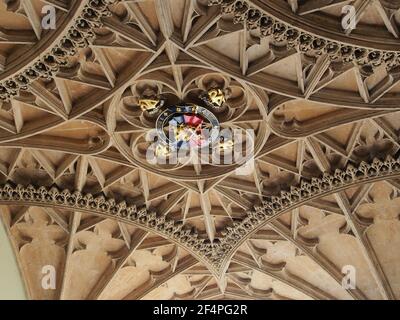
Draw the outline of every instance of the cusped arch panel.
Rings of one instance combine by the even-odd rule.
[[[400,159],[389,158],[384,161],[376,160],[371,164],[363,163],[357,168],[351,166],[343,171],[338,170],[333,174],[325,174],[323,178],[316,178],[309,182],[303,182],[300,187],[294,188],[289,192],[284,192],[279,196],[264,200],[261,205],[256,205],[241,222],[233,228],[227,228],[225,234],[219,241],[212,244],[200,238],[193,230],[183,227],[183,225],[163,216],[158,216],[156,211],[149,211],[145,208],[139,208],[135,205],[129,205],[126,201],[122,201],[112,198],[107,198],[101,195],[84,194],[78,191],[60,190],[55,187],[38,187],[6,184],[0,187],[0,204],[11,205],[26,205],[61,208],[90,213],[128,223],[166,238],[175,243],[180,245],[206,265],[215,276],[219,277],[223,276],[232,256],[240,246],[254,233],[278,216],[317,198],[336,193],[358,185],[396,178],[400,173]]]

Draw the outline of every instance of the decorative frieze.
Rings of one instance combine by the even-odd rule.
[[[67,64],[67,57],[75,55],[78,49],[87,47],[93,39],[95,35],[93,30],[102,26],[101,18],[111,15],[108,6],[119,0],[88,0],[81,13],[76,19],[72,27],[64,33],[65,35],[56,46],[37,60],[33,65],[11,78],[0,82],[0,100],[7,101],[18,94],[20,90],[27,90],[30,83],[39,78],[50,78],[58,71],[60,67]]]
[[[400,159],[394,159],[389,155],[384,162],[376,158],[371,164],[363,162],[357,167],[349,166],[344,170],[337,169],[334,173],[324,173],[323,178],[312,178],[311,181],[302,181],[299,187],[291,187],[290,191],[281,192],[280,196],[276,196],[265,198],[260,205],[255,206],[241,222],[236,223],[231,227],[227,227],[226,231],[219,245],[214,248],[216,257],[222,256],[227,260],[227,252],[234,252],[243,243],[243,239],[249,234],[264,225],[275,217],[315,198],[334,193],[343,189],[349,188],[353,185],[373,180],[380,180],[400,174]],[[222,263],[219,261],[214,263]]]
[[[8,183],[0,187],[0,203],[19,205],[49,206],[67,208],[76,211],[95,213],[112,218],[116,218],[154,232],[182,245],[204,262],[217,273],[221,272],[231,255],[250,234],[275,217],[313,199],[348,188],[356,184],[376,180],[386,179],[400,174],[400,160],[389,157],[384,161],[376,159],[370,164],[363,162],[357,167],[350,166],[345,170],[336,170],[333,174],[325,173],[322,178],[313,178],[310,182],[302,181],[299,187],[293,187],[287,192],[281,192],[281,196],[267,197],[261,204],[254,207],[241,222],[236,222],[225,230],[221,239],[215,239],[213,243],[201,238],[195,230],[184,227],[182,223],[160,216],[155,212],[129,204],[125,201],[118,202],[112,198],[107,198],[102,195],[97,196],[90,194],[84,194],[78,191],[60,190],[56,187],[42,187],[15,185]]]
[[[327,55],[331,61],[348,63],[352,62],[360,66],[364,74],[370,74],[374,68],[384,64],[388,71],[400,66],[400,53],[395,51],[390,51],[378,50],[345,44],[315,35],[296,28],[285,22],[277,20],[276,18],[251,6],[246,0],[209,0],[209,6],[220,5],[222,14],[233,14],[233,23],[241,23],[245,25],[248,30],[258,30],[261,37],[271,37],[276,44],[286,44],[288,50],[294,48],[301,52],[316,56]]]
[[[210,245],[203,239],[198,239],[198,234],[191,229],[184,228],[182,222],[177,222],[168,219],[164,216],[158,216],[156,212],[147,210],[145,207],[139,208],[135,205],[130,205],[124,201],[118,202],[112,198],[106,198],[102,195],[97,196],[90,194],[84,194],[78,191],[60,190],[56,187],[46,187],[42,186],[38,187],[30,185],[26,186],[18,185],[15,186],[8,183],[0,187],[0,202],[14,204],[19,204],[23,203],[38,206],[50,206],[66,208],[86,212],[95,213],[113,218],[124,220],[126,222],[133,222],[140,227],[151,230],[168,238],[179,242],[190,250],[197,252],[200,257],[208,257],[208,252],[210,252]]]

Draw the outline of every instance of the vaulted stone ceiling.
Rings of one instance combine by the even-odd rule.
[[[368,0],[287,0],[3,0],[0,4],[0,187],[1,218],[9,233],[29,298],[39,299],[400,299],[400,180],[399,137],[400,47],[399,43],[400,1]],[[146,87],[173,103],[198,101],[198,94],[211,83],[216,83],[230,94],[223,109],[216,113],[222,127],[254,131],[254,164],[246,174],[237,174],[243,163],[225,165],[186,163],[167,165],[149,163],[145,157],[155,120],[152,114],[139,108],[138,103]],[[355,7],[357,28],[347,32],[342,30],[342,6],[351,4]],[[53,5],[57,15],[57,29],[42,30],[43,5]],[[43,266],[53,265],[57,273],[55,291],[42,288]],[[356,288],[342,287],[342,267],[351,265],[356,269]]]

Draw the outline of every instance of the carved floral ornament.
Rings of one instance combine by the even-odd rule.
[[[275,217],[296,207],[314,198],[334,193],[361,183],[371,182],[390,178],[400,175],[400,160],[389,157],[383,161],[376,159],[370,164],[363,162],[357,167],[349,166],[344,171],[336,170],[334,174],[325,173],[322,178],[313,178],[310,182],[302,181],[299,187],[293,187],[287,192],[281,192],[280,196],[275,196],[264,199],[261,204],[254,206],[243,220],[226,229],[223,233],[223,237],[215,240],[213,244],[206,240],[200,238],[195,230],[187,228],[180,222],[170,220],[164,216],[158,216],[156,212],[129,204],[125,201],[118,201],[112,198],[107,198],[101,195],[84,194],[78,191],[60,190],[56,187],[43,187],[17,185],[7,183],[0,186],[0,203],[3,204],[45,206],[57,207],[98,214],[114,218],[130,223],[168,238],[181,245],[194,254],[202,261],[207,264],[216,275],[221,275],[231,256],[249,234],[253,233]]]
[[[107,7],[118,0],[85,0],[87,3],[71,28],[65,32],[64,36],[58,44],[36,61],[28,68],[22,72],[6,80],[0,82],[0,100],[7,101],[13,97],[18,95],[20,90],[28,90],[29,84],[39,78],[51,78],[59,71],[60,67],[66,65],[68,56],[74,56],[78,49],[87,47],[89,43],[95,36],[93,29],[98,28],[102,26],[101,18],[112,15]]]
[[[279,45],[285,45],[288,49],[295,48],[302,52],[315,56],[326,55],[334,62],[352,62],[362,67],[362,72],[366,75],[371,74],[374,68],[384,64],[388,71],[392,70],[400,65],[400,54],[395,51],[374,49],[344,44],[319,36],[314,35],[291,26],[287,22],[279,21],[272,16],[253,7],[244,0],[208,0],[209,6],[221,5],[222,14],[233,14],[234,23],[244,23],[249,30],[258,30],[260,37],[272,36],[274,41]],[[20,90],[27,90],[30,83],[41,77],[51,78],[58,72],[60,67],[67,63],[67,57],[76,54],[77,49],[87,47],[95,36],[93,30],[102,26],[102,18],[112,14],[108,6],[117,3],[121,0],[86,0],[87,2],[81,14],[59,43],[30,66],[22,72],[0,82],[0,99],[7,102],[13,97],[18,95]],[[384,6],[397,8],[398,4],[387,1]]]
[[[99,14],[88,26],[87,33],[79,31],[74,19],[67,19],[80,34],[70,33],[58,47],[63,53],[43,62],[43,74],[36,70],[35,61],[12,68],[21,71],[28,66],[38,73],[27,84],[10,91],[11,85],[5,88],[8,96],[2,95],[1,99],[16,99],[2,105],[5,120],[17,122],[2,133],[3,149],[0,165],[0,205],[4,206],[7,226],[16,230],[38,212],[47,220],[34,226],[45,233],[47,225],[55,226],[65,235],[59,250],[68,249],[66,244],[78,233],[109,223],[117,227],[106,236],[119,240],[125,252],[170,248],[192,259],[190,272],[181,271],[179,259],[170,276],[204,272],[213,281],[232,283],[231,274],[275,273],[278,265],[284,276],[290,273],[289,263],[283,270],[284,262],[275,263],[274,251],[286,256],[283,246],[293,246],[293,260],[312,259],[339,279],[341,270],[330,269],[331,263],[339,268],[341,262],[329,258],[329,265],[310,248],[330,237],[333,228],[338,237],[330,238],[333,247],[339,237],[356,239],[343,209],[331,200],[345,193],[351,210],[359,204],[366,218],[371,218],[368,187],[379,188],[386,184],[394,190],[400,178],[400,162],[398,150],[398,114],[395,108],[385,108],[387,102],[394,106],[397,97],[391,96],[380,104],[370,100],[372,111],[359,108],[342,108],[355,94],[331,94],[338,104],[326,109],[312,101],[294,99],[286,88],[286,78],[270,86],[276,76],[257,64],[270,56],[264,56],[265,46],[254,46],[232,63],[232,70],[220,68],[219,59],[200,59],[215,48],[218,55],[222,45],[233,43],[232,39],[254,43],[261,30],[263,12],[249,33],[241,26],[232,26],[231,20],[242,4],[247,11],[234,21],[247,23],[252,17],[248,4],[258,1],[223,1],[221,5],[236,4],[217,24],[225,21],[229,28],[215,25],[215,19],[202,26],[208,16],[206,12],[187,14],[194,28],[186,30],[188,40],[181,43],[178,31],[168,40],[156,28],[147,49],[136,45],[134,41],[121,44],[118,37],[123,37],[111,27],[113,22],[125,30],[138,30],[139,21],[121,18],[130,7],[151,8],[165,0],[143,3],[126,2],[107,8],[108,1],[82,1],[73,14],[83,19],[82,6]],[[254,132],[254,169],[240,177],[234,172],[242,163],[225,164],[184,162],[174,165],[148,162],[145,156],[150,144],[147,138],[157,127],[161,115],[172,107],[189,104],[202,107],[214,115],[222,129],[238,128]],[[298,70],[298,80],[305,80],[313,70],[316,55],[323,55],[324,64],[329,64],[327,46],[316,52],[316,42],[328,40],[301,32],[272,18],[274,25],[265,34],[273,47],[280,47],[285,54],[292,55],[295,50],[286,53],[287,35],[294,30],[299,32],[288,48],[303,48],[305,54],[295,54],[304,70]],[[353,52],[344,61],[342,48],[330,57],[336,62],[329,65],[317,87],[337,78],[341,67],[346,70],[355,62]],[[324,236],[321,241],[301,232],[304,225]],[[168,43],[180,48],[175,64],[168,54]],[[234,141],[217,141],[224,152],[235,147]],[[270,257],[264,261],[258,255],[267,243]],[[193,111],[185,123],[197,125],[199,117]],[[206,36],[195,42],[193,36],[200,27]],[[79,258],[75,268],[66,268],[70,274],[82,269]],[[59,40],[68,29],[62,27],[59,33],[51,35]],[[66,117],[59,117],[53,101],[52,97]],[[312,43],[306,46],[302,40],[307,36],[313,36]],[[219,7],[208,10],[219,19]],[[258,72],[239,70],[247,64]],[[72,251],[79,253],[85,246],[79,243]],[[102,51],[110,61],[111,69],[101,57]],[[117,261],[113,253],[105,252],[111,262]],[[325,89],[314,99],[324,101]],[[325,224],[336,218],[328,233]],[[92,238],[99,248],[104,239]],[[246,258],[247,253],[254,253],[254,262]],[[109,12],[116,16],[100,22]],[[155,12],[147,11],[144,22]],[[132,268],[128,277],[138,277]],[[279,32],[280,23],[286,28],[283,34]],[[24,112],[35,108],[33,116]],[[314,214],[322,217],[317,225]],[[93,71],[92,76],[77,73]],[[356,199],[352,192],[358,192],[360,203]],[[385,74],[383,66],[375,72]],[[170,1],[171,9],[175,9],[176,2]],[[220,61],[227,61],[224,51]],[[48,251],[44,244],[39,250]],[[345,162],[354,165],[345,168]],[[276,70],[286,72],[277,65]]]
[[[307,54],[317,56],[326,55],[334,62],[354,63],[360,66],[362,71],[367,75],[372,73],[373,69],[384,64],[388,71],[394,69],[400,65],[400,53],[393,51],[378,50],[345,44],[341,43],[306,32],[292,26],[286,22],[277,20],[276,18],[258,9],[253,7],[245,0],[208,0],[209,6],[213,6],[220,5],[222,14],[227,15],[233,15],[233,19],[234,23],[243,23],[249,31],[258,31],[260,37],[271,37],[276,44],[280,45],[284,45],[289,49],[295,48],[299,51]]]

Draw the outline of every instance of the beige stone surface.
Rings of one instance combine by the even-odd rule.
[[[31,299],[279,299],[400,299],[400,137],[400,48],[399,43],[400,1],[226,0],[153,0],[131,1],[118,0],[0,1],[0,216],[4,230],[0,228],[0,298]],[[145,155],[156,147],[148,140],[154,132],[157,116],[142,108],[145,100],[164,101],[166,107],[183,103],[201,104],[213,112],[223,129],[237,129],[243,141],[254,144],[254,161],[247,171],[238,171],[247,160],[247,145],[238,147],[244,160],[229,164],[197,164],[193,157],[175,165],[150,162]],[[347,4],[355,6],[357,29],[342,30],[342,6]],[[225,101],[219,108],[208,106],[199,98],[213,88],[222,90]],[[44,29],[41,23],[45,3],[55,6],[57,29]],[[355,270],[355,287],[343,286],[348,268]],[[43,286],[43,281],[54,281],[54,289]],[[254,139],[245,132],[254,131]]]

